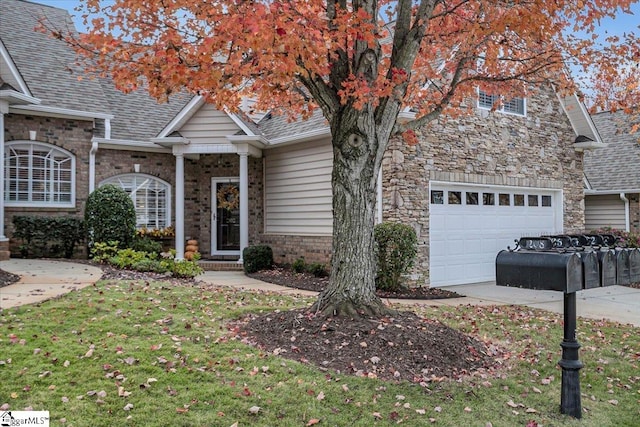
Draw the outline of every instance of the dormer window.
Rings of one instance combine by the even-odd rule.
[[[498,95],[490,94],[481,90],[478,90],[478,108],[490,110],[496,106],[495,110],[503,113],[524,116],[526,115],[526,98],[515,97],[506,101],[502,96]]]

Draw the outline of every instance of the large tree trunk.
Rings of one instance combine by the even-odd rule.
[[[380,141],[374,120],[370,112],[345,108],[332,122],[333,162],[332,180],[333,196],[333,247],[330,284],[320,295],[313,309],[325,316],[379,316],[389,311],[375,292],[375,279],[377,271],[374,236],[375,207],[377,190],[377,179],[381,164],[382,156],[388,140]]]

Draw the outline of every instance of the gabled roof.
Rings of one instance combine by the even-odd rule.
[[[106,99],[98,81],[85,78],[79,81],[78,77],[83,75],[82,71],[73,65],[75,61],[75,54],[65,42],[34,30],[38,25],[39,18],[45,18],[51,26],[75,33],[74,25],[66,10],[41,5],[19,0],[1,0],[0,5],[0,39],[28,90],[30,95],[41,100],[41,105],[77,111],[87,111],[105,114],[110,112]]]
[[[606,147],[584,153],[584,171],[592,192],[621,192],[640,189],[640,133],[630,134],[631,122],[630,117],[621,111],[613,113],[606,112],[593,115],[593,120],[604,142],[608,144]]]

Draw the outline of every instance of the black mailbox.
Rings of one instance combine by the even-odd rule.
[[[500,286],[517,287],[531,289],[561,291],[565,293],[573,293],[583,288],[583,265],[582,260],[576,252],[549,252],[522,250],[515,251],[503,250],[498,253],[496,260],[496,284]]]
[[[611,286],[617,284],[616,269],[616,256],[614,250],[601,250],[597,252],[599,264],[600,272],[600,282],[601,286]]]
[[[616,258],[616,285],[627,285],[631,283],[630,276],[630,261],[629,256],[631,251],[625,248],[618,248],[615,250]]]
[[[630,276],[630,283],[640,283],[640,248],[636,249],[631,249],[629,254]]]
[[[585,251],[583,252],[578,252],[582,263],[583,281],[583,289],[587,289],[596,288],[601,286],[600,268],[597,254],[593,251]]]

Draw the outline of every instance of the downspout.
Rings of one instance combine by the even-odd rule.
[[[97,141],[93,140],[90,151],[89,164],[89,195],[95,190],[95,160],[99,145]]]
[[[621,200],[625,203],[625,231],[629,232],[630,230],[630,202],[628,198],[626,196],[624,192],[621,192],[619,196]]]

